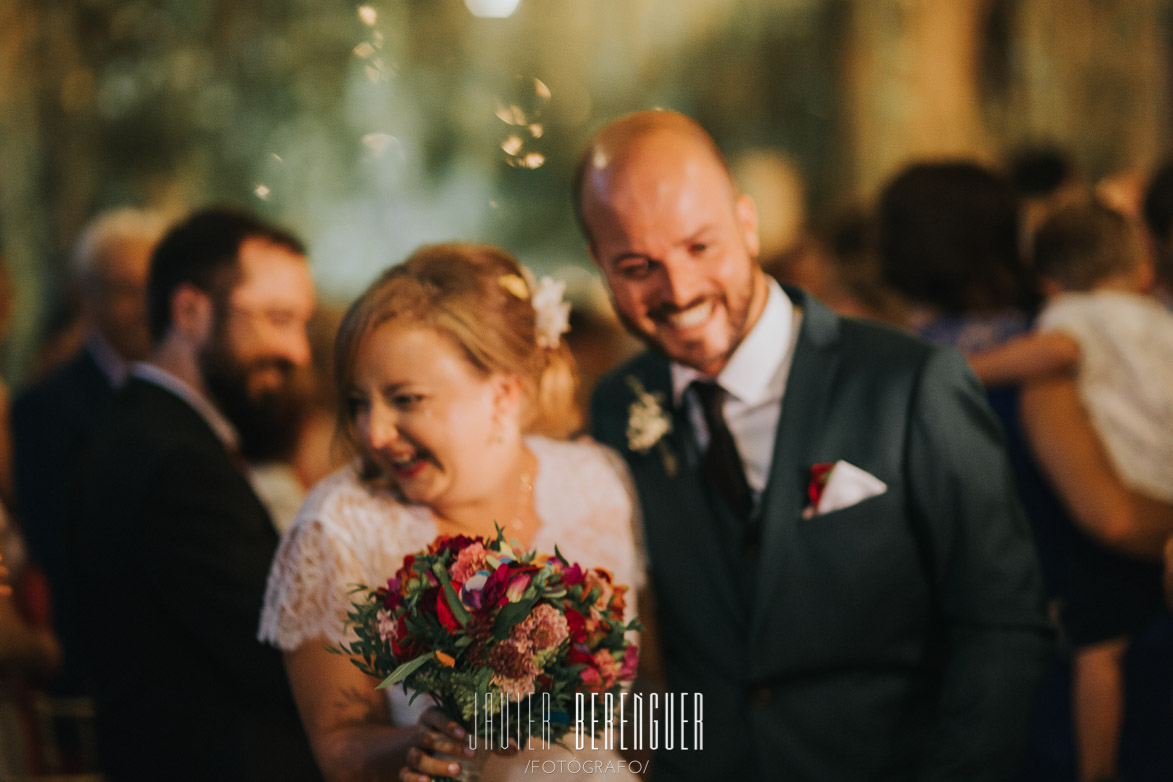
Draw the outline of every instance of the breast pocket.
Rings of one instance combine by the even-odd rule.
[[[885,492],[845,508],[800,520],[798,534],[804,568],[829,608],[828,616],[850,617],[842,632],[864,642],[875,642],[923,621],[923,604],[928,594],[926,576],[920,559],[917,540],[905,506],[902,485],[894,484]]]

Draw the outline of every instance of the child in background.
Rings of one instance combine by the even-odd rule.
[[[1112,462],[1124,481],[1143,494],[1173,503],[1173,314],[1146,294],[1153,281],[1153,270],[1136,230],[1119,214],[1095,202],[1063,209],[1044,223],[1035,241],[1035,266],[1048,302],[1037,321],[1035,332],[968,357],[976,374],[987,386],[1016,383],[1056,371],[1075,370],[1081,398]]]
[[[1081,400],[1114,468],[1127,485],[1156,500],[1173,504],[1173,313],[1146,294],[1153,282],[1153,269],[1138,232],[1126,218],[1097,202],[1064,207],[1044,222],[1035,238],[1035,268],[1048,302],[1036,322],[1035,331],[968,358],[977,376],[987,385],[1018,383],[1056,372],[1074,372]],[[1072,553],[1073,590],[1065,614],[1066,628],[1075,647],[1073,704],[1080,781],[1114,780],[1124,711],[1123,657],[1131,636],[1162,609],[1160,572],[1155,566],[1116,555],[1087,540],[1080,540]]]

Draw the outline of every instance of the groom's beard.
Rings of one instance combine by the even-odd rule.
[[[200,367],[211,400],[238,431],[242,456],[249,462],[288,460],[293,454],[305,415],[307,396],[298,386],[294,364],[282,358],[264,357],[248,360],[239,359],[222,339],[217,339],[200,354]],[[250,379],[255,375],[277,369],[282,379],[279,386],[251,392]]]

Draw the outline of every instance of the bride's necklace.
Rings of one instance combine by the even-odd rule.
[[[509,525],[516,531],[520,531],[525,527],[525,523],[522,518],[527,509],[532,506],[534,489],[533,477],[529,470],[526,469],[521,472],[517,506],[516,511]]]

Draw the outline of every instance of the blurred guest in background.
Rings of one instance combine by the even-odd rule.
[[[909,166],[887,183],[881,194],[877,211],[878,252],[884,279],[909,301],[908,323],[924,337],[968,351],[995,344],[1027,330],[1031,311],[1036,303],[1033,280],[1020,252],[1020,216],[1018,199],[1009,181],[972,162],[919,163]]]
[[[1066,371],[1077,371],[1080,398],[1114,468],[1123,482],[1142,495],[1168,505],[1165,523],[1154,525],[1150,542],[1136,554],[1160,552],[1173,530],[1173,314],[1145,294],[1152,282],[1152,267],[1136,227],[1119,213],[1095,202],[1064,207],[1046,219],[1035,234],[1035,266],[1049,299],[1033,333],[970,357],[971,365],[986,384],[1021,383]],[[1075,647],[1074,713],[1081,780],[1114,779],[1125,706],[1123,658],[1131,637],[1165,613],[1159,563],[1111,553],[1095,542],[1079,539],[1071,549],[1072,581],[1065,613],[1065,628]],[[1093,536],[1110,536],[1110,531],[1092,529]]]
[[[33,770],[41,771],[38,753],[29,750],[40,744],[31,721],[32,714],[27,706],[27,694],[30,683],[37,683],[56,672],[61,661],[61,651],[55,635],[48,627],[29,621],[19,588],[24,576],[27,563],[21,538],[0,502],[0,560],[6,564],[0,567],[0,779],[24,778]],[[10,583],[19,586],[15,592]]]
[[[12,421],[16,507],[33,562],[42,569],[49,583],[54,628],[65,651],[64,669],[51,691],[56,696],[84,695],[85,643],[79,635],[77,610],[73,602],[73,564],[70,560],[70,544],[77,507],[76,475],[96,425],[109,409],[117,391],[126,381],[129,363],[145,357],[149,344],[146,309],[146,285],[151,251],[165,227],[160,216],[131,208],[102,213],[89,223],[75,245],[73,260],[74,286],[79,295],[86,341],[79,353],[19,395],[14,403]]]
[[[315,306],[314,287],[300,241],[243,213],[219,209],[199,212],[169,231],[154,250],[148,286],[151,349],[146,362],[133,365],[126,386],[96,437],[88,462],[79,540],[79,592],[90,644],[99,744],[104,770],[111,780],[191,779],[196,780],[314,779],[318,775],[277,654],[255,640],[255,623],[278,534],[248,481],[242,453],[244,432],[268,431],[266,417],[284,410],[293,371],[310,363],[306,326]]]
[[[903,325],[906,319],[903,301],[883,279],[874,248],[874,221],[870,213],[859,207],[837,212],[784,253],[770,257],[763,256],[762,268],[779,282],[803,288],[840,315],[867,318],[893,324]]]
[[[1150,179],[1144,195],[1142,212],[1153,252],[1156,276],[1154,294],[1167,307],[1173,309],[1173,160],[1161,166]]]
[[[893,177],[882,193],[879,206],[879,249],[885,275],[913,304],[912,325],[925,336],[971,353],[993,348],[1030,331],[1037,294],[1034,276],[1021,256],[1015,190],[998,175],[969,163],[920,163]],[[1018,490],[1032,522],[1056,629],[1065,632],[1073,590],[1087,590],[1075,564],[1092,543],[1078,529],[1108,529],[1128,545],[1152,546],[1145,530],[1162,523],[1155,503],[1128,489],[1106,459],[1068,374],[1053,374],[1021,391],[1012,384],[989,389],[988,397],[1005,430]],[[1075,748],[1070,711],[1071,665],[1069,648],[1061,645],[1040,694],[1021,779],[1075,778]],[[1169,726],[1168,699],[1152,694],[1168,677],[1168,671],[1135,666],[1151,679],[1147,701],[1136,708],[1156,729],[1129,723],[1137,769],[1160,768],[1170,760],[1166,742],[1146,744]],[[1162,643],[1145,641],[1134,648],[1159,657]]]
[[[1020,200],[1022,215],[1022,250],[1025,257],[1030,258],[1032,237],[1040,224],[1054,211],[1082,197],[1087,187],[1081,180],[1069,153],[1055,145],[1040,144],[1028,146],[1018,150],[1011,156],[1009,171],[1012,184]]]

